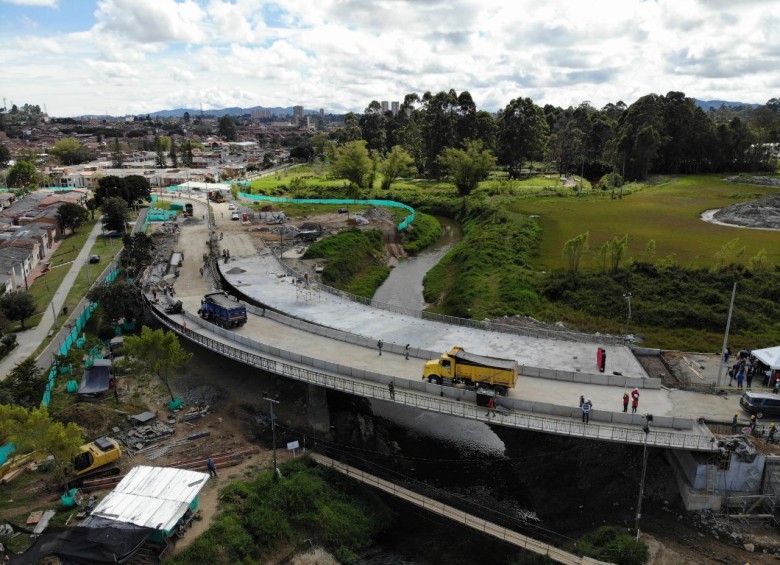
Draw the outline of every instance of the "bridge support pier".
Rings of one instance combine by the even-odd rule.
[[[307,411],[307,421],[313,431],[319,433],[326,434],[330,432],[330,413],[327,400],[327,389],[313,384],[308,384],[306,393]]]

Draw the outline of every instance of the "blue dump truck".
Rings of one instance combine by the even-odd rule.
[[[247,315],[245,306],[231,299],[224,292],[215,292],[205,295],[201,302],[201,306],[198,312],[202,319],[209,321],[223,328],[241,327],[247,322]]]

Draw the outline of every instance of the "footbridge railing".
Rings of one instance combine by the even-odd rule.
[[[486,409],[473,403],[404,389],[399,386],[391,393],[386,383],[377,383],[320,371],[274,359],[274,348],[270,347],[268,357],[237,346],[239,342],[225,343],[231,340],[230,332],[214,327],[222,339],[215,339],[194,330],[167,317],[152,304],[148,304],[153,315],[165,326],[189,340],[224,356],[265,371],[297,380],[358,396],[387,401],[438,413],[521,429],[599,440],[641,445],[645,443],[657,447],[704,451],[714,451],[717,447],[712,436],[651,430],[647,434],[640,428],[631,428],[613,425],[585,424],[579,421],[499,409],[491,417],[486,413]],[[291,361],[313,366],[315,361],[299,356]]]
[[[534,553],[548,557],[558,563],[566,565],[609,565],[609,563],[586,557],[578,556],[549,544],[519,533],[435,500],[381,478],[365,472],[359,469],[317,453],[310,452],[309,456],[320,465],[326,466],[367,485],[378,489],[426,510]]]

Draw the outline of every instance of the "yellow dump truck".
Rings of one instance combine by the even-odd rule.
[[[103,437],[80,447],[80,453],[73,459],[75,477],[81,477],[118,460],[121,456],[122,451],[118,442],[111,438]]]
[[[505,395],[508,389],[515,386],[519,371],[519,364],[514,360],[489,357],[467,353],[462,347],[453,347],[449,352],[444,354],[437,360],[432,360],[425,363],[423,375],[423,380],[436,384],[460,385],[477,388],[490,388],[500,395]]]

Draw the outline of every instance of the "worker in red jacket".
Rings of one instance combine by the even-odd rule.
[[[639,393],[638,388],[635,387],[632,391],[631,393],[632,403],[632,413],[636,413],[638,407],[639,399]]]

